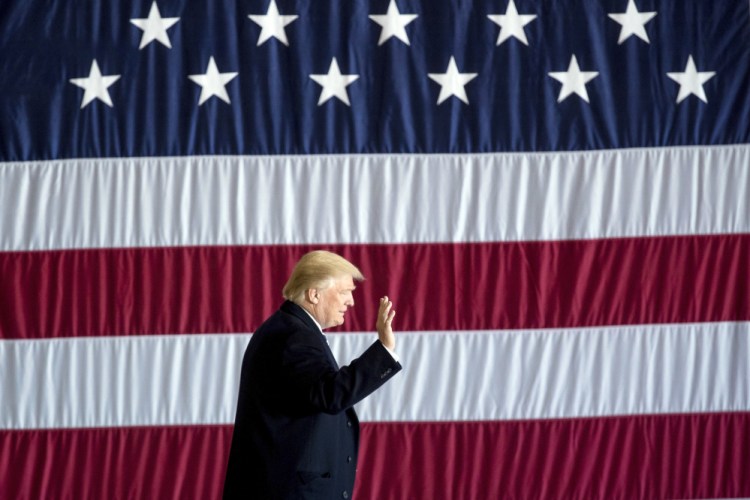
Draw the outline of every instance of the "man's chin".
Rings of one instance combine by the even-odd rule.
[[[340,320],[336,320],[329,326],[325,328],[334,328],[340,326],[344,324],[344,320],[342,319],[338,319]]]

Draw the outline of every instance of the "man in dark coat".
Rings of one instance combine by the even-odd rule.
[[[381,298],[376,325],[379,337],[360,357],[340,369],[321,330],[343,324],[345,311],[353,305],[354,280],[363,281],[362,272],[343,258],[330,252],[316,251],[307,254],[298,262],[283,291],[286,302],[252,334],[243,360],[236,418],[224,489],[224,498],[283,499],[351,499],[355,479],[360,423],[352,406],[376,390],[402,368],[393,352],[395,341],[391,326],[395,312],[388,297]]]

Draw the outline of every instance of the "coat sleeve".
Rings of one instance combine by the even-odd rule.
[[[336,414],[350,408],[373,392],[386,382],[401,369],[400,365],[377,339],[364,353],[348,365],[337,369],[332,361],[333,357],[322,335],[312,335],[307,331],[299,331],[291,335],[286,344],[282,357],[283,370],[291,397],[305,410]]]

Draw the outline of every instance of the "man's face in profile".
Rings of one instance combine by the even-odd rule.
[[[354,306],[353,291],[356,289],[352,276],[342,276],[331,280],[331,285],[325,289],[319,290],[318,302],[314,307],[314,315],[316,319],[320,324],[322,328],[327,328],[344,324],[344,316],[348,308]]]

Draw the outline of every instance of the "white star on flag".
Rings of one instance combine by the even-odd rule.
[[[115,75],[103,76],[97,63],[96,59],[94,59],[91,66],[89,76],[85,78],[75,78],[68,80],[73,84],[85,90],[81,106],[82,109],[95,99],[99,99],[109,106],[114,107],[108,91],[108,88],[118,80],[121,75]]]
[[[259,46],[272,37],[277,39],[288,46],[289,44],[284,28],[299,17],[296,15],[280,15],[278,8],[274,0],[271,1],[265,15],[248,15],[248,17],[262,28],[257,44]]]
[[[710,79],[714,77],[716,73],[712,71],[706,72],[698,72],[691,54],[689,57],[684,72],[668,72],[667,76],[681,85],[676,102],[679,103],[692,94],[696,96],[707,104],[707,99],[703,85]]]
[[[578,95],[588,103],[589,100],[585,84],[598,76],[598,72],[581,72],[575,55],[572,55],[569,65],[568,70],[563,72],[548,72],[549,76],[557,80],[563,84],[558,98],[557,103],[561,102],[574,93]]]
[[[429,78],[441,85],[441,89],[437,103],[439,105],[451,96],[455,96],[465,103],[469,104],[465,89],[465,85],[476,77],[478,73],[460,73],[455,62],[455,58],[451,56],[446,72],[441,74],[433,73],[428,75]]]
[[[188,75],[189,79],[202,87],[199,102],[199,106],[211,97],[216,96],[225,102],[231,104],[230,99],[225,88],[226,84],[235,78],[239,74],[236,72],[220,73],[218,69],[213,56],[211,56],[208,65],[206,73],[202,74]]]
[[[369,15],[369,18],[378,24],[382,27],[378,45],[381,45],[394,36],[409,46],[410,44],[405,28],[406,26],[418,17],[416,14],[401,14],[396,4],[395,0],[390,0],[388,9],[386,15]]]
[[[529,14],[519,15],[514,0],[510,0],[505,15],[487,15],[489,19],[500,26],[500,32],[496,44],[498,46],[511,37],[514,37],[526,45],[529,45],[525,32],[524,27],[536,18],[536,15]]]
[[[360,76],[355,74],[347,75],[342,74],[338,65],[336,58],[334,56],[329,68],[328,74],[311,74],[310,78],[323,87],[319,98],[318,107],[334,96],[350,107],[350,103],[346,87],[358,79]]]
[[[647,43],[650,43],[645,27],[645,24],[651,20],[658,13],[654,12],[639,12],[634,1],[635,0],[629,0],[627,8],[625,13],[616,13],[608,14],[609,17],[621,25],[621,29],[619,37],[618,44],[621,44],[632,35],[635,35]]]
[[[158,7],[155,0],[152,4],[147,18],[140,18],[130,19],[130,22],[143,31],[139,49],[143,49],[147,45],[153,41],[156,40],[165,46],[171,49],[171,43],[167,34],[167,30],[179,21],[180,17],[166,18],[162,18]]]

